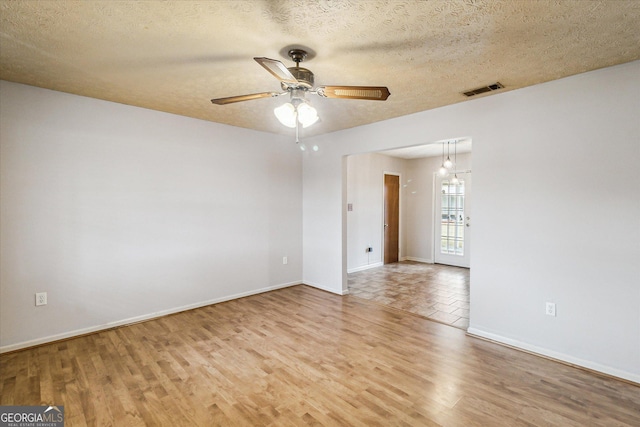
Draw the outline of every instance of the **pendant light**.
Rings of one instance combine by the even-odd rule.
[[[451,184],[455,185],[459,185],[460,183],[460,181],[458,177],[457,176],[457,172],[454,172],[454,176],[451,181]],[[457,168],[457,141],[454,141],[454,161]]]
[[[451,170],[454,165],[450,158],[450,151],[449,146],[450,142],[448,140],[447,142],[447,158],[443,163],[443,165],[446,169]],[[443,147],[444,149],[444,145],[443,143]]]
[[[438,169],[438,174],[443,177],[447,176],[448,174],[448,169],[445,167],[444,162],[445,162],[444,155],[444,141],[442,144],[442,164],[439,170]]]

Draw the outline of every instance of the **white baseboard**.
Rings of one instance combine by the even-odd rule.
[[[348,275],[349,274],[366,270],[373,268],[379,267],[385,264],[382,262],[377,262],[375,263],[353,268],[347,270]],[[431,259],[426,259],[414,257],[400,257],[398,261],[411,261],[425,263],[429,264],[433,264],[435,262]]]
[[[487,339],[536,354],[590,370],[598,372],[632,382],[640,384],[640,375],[628,372],[590,361],[581,359],[545,348],[526,343],[521,341],[508,338],[476,328],[470,327],[467,331],[468,335],[479,337]]]
[[[383,265],[383,262],[377,262],[375,263],[366,265],[350,269],[346,270],[348,274],[366,270],[373,268],[379,267]]]
[[[303,280],[302,284],[312,287],[338,295],[347,295],[348,293],[348,289],[346,290],[341,290],[339,291],[333,288],[331,288],[311,282]]]
[[[176,313],[236,299],[284,288],[301,284],[301,281],[295,281],[236,294],[169,309],[104,324],[80,329],[49,336],[21,342],[0,347],[0,354],[57,341],[109,329],[116,327],[124,326]]]
[[[430,264],[432,264],[435,262],[431,259],[426,259],[414,257],[404,257],[402,260],[418,262]]]

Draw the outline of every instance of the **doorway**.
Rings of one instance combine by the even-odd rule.
[[[471,174],[470,171],[458,172],[453,176],[442,177],[435,173],[435,181],[434,203],[435,209],[434,222],[434,259],[435,263],[469,268],[471,249],[470,244],[471,208]]]
[[[383,228],[384,250],[384,264],[397,263],[399,259],[399,225],[400,211],[399,207],[400,187],[400,176],[384,173],[384,221]]]
[[[470,273],[469,268],[452,266],[460,263],[436,259],[436,244],[439,250],[442,241],[434,242],[442,227],[442,207],[435,208],[436,201],[441,203],[442,180],[435,174],[443,163],[442,144],[435,144],[377,153],[367,153],[350,156],[346,159],[345,205],[347,269],[346,285],[349,293],[355,296],[370,299],[463,329],[468,328]],[[451,213],[447,212],[452,228],[446,239],[456,242],[454,215],[456,201],[460,208],[470,209],[471,166],[471,138],[457,141],[453,156],[459,176],[464,182],[464,200],[453,200]],[[387,234],[391,220],[386,213],[397,212],[399,236],[396,243],[385,250],[386,243],[396,240]],[[397,199],[398,209],[388,208],[385,199]],[[459,196],[461,188],[444,190],[452,196]],[[464,244],[461,251],[470,255],[469,244]],[[465,232],[458,227],[458,237],[464,237]],[[386,190],[399,196],[385,197]],[[464,210],[463,221],[471,214]],[[469,229],[464,222],[464,231]],[[460,256],[453,254],[454,260]]]

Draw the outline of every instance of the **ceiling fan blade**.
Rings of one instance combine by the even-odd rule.
[[[352,99],[371,100],[377,100],[384,101],[389,97],[390,93],[387,87],[369,86],[321,86],[316,89],[316,93],[320,96],[328,98]]]
[[[298,81],[282,62],[275,60],[263,57],[256,57],[253,59],[262,66],[281,82],[292,85],[298,84]]]
[[[281,94],[277,92],[262,92],[264,93],[259,93],[228,97],[222,98],[211,99],[212,104],[223,105],[239,102],[251,100],[271,97],[275,97]]]

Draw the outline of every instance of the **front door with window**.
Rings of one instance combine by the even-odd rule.
[[[453,182],[453,174],[443,178],[436,174],[436,186],[435,203],[436,207],[435,224],[435,254],[434,261],[437,263],[470,268],[470,227],[471,223],[470,208],[471,173],[457,173],[459,183]]]

